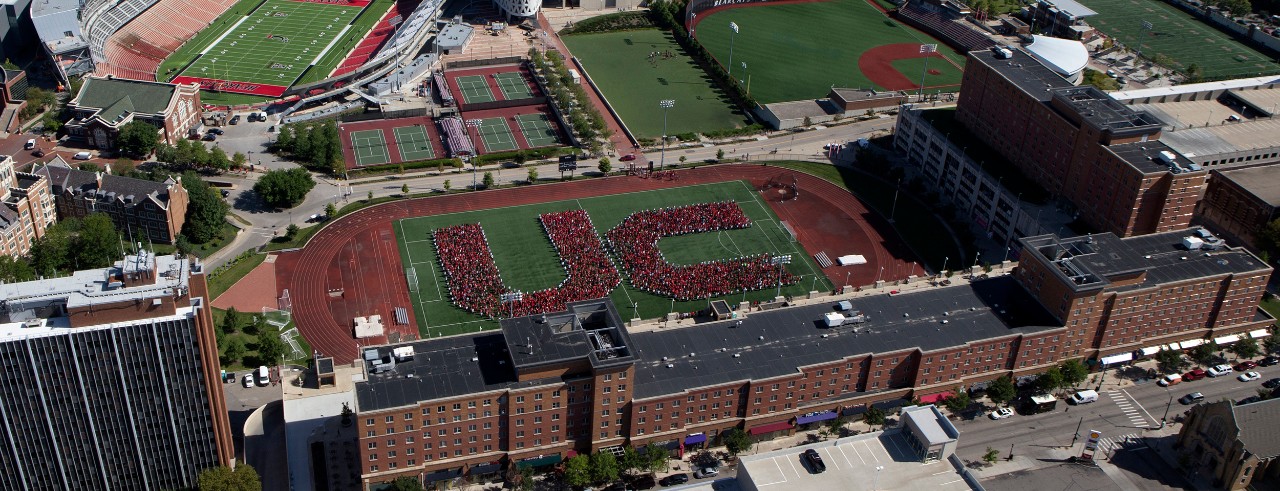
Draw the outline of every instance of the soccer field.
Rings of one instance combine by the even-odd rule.
[[[736,181],[721,183],[488,210],[403,219],[393,222],[404,267],[415,270],[418,284],[410,295],[423,337],[435,337],[494,328],[497,322],[459,309],[450,302],[448,288],[436,256],[431,234],[437,228],[478,222],[483,229],[492,254],[506,287],[528,292],[556,287],[566,276],[558,256],[536,218],[543,213],[576,209],[587,210],[600,237],[634,212],[665,207],[730,200],[735,201],[754,222],[750,228],[664,238],[658,243],[664,257],[675,264],[692,264],[756,254],[790,254],[793,259],[787,270],[799,277],[799,283],[781,288],[784,295],[803,295],[812,289],[823,291],[833,288],[800,245],[782,229],[776,216],[747,182]],[[688,312],[706,308],[708,300],[682,302],[638,291],[631,287],[623,271],[624,282],[609,295],[624,315],[632,315],[635,310],[641,318],[657,318],[671,311]],[[755,301],[772,299],[776,292],[773,288],[721,298],[734,305],[743,300]]]
[[[1230,36],[1182,11],[1159,0],[1084,0],[1084,4],[1100,14],[1089,18],[1089,23],[1105,34],[1115,38],[1131,50],[1137,51],[1150,60],[1161,54],[1172,60],[1171,67],[1184,72],[1192,64],[1198,65],[1206,79],[1219,79],[1249,77],[1280,73],[1280,66],[1268,56],[1236,40]],[[1150,23],[1151,29],[1145,29],[1143,22]]]
[[[227,82],[217,87],[224,91],[278,96],[338,43],[349,35],[362,36],[367,27],[353,27],[352,23],[369,4],[363,1],[342,4],[305,2],[289,0],[266,0],[254,10],[231,23],[198,52],[198,57],[174,78],[175,83],[201,80]]]
[[[939,52],[955,65],[931,58],[929,68],[940,73],[926,77],[926,86],[955,85],[950,91],[957,91],[965,58],[944,43],[906,25],[890,19],[863,0],[832,0],[828,1],[752,6],[714,11],[697,23],[694,31],[698,40],[724,66],[729,67],[730,45],[732,41],[732,72],[736,78],[745,79],[744,73],[750,77],[750,93],[761,103],[815,99],[824,97],[832,87],[869,88],[877,86],[859,70],[859,59],[863,53],[877,46],[902,43],[939,44]],[[922,69],[907,70],[902,74],[917,84],[922,78]],[[728,25],[732,22],[740,27],[736,35]]]

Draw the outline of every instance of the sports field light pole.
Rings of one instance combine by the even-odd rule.
[[[481,120],[472,119],[465,122],[465,126],[474,128],[479,135],[481,124]],[[473,182],[472,189],[473,191],[477,190],[476,173],[476,165],[470,158],[471,164],[473,171]],[[473,153],[475,153],[474,147],[478,147],[473,140]],[[470,134],[468,131],[468,136],[470,139]]]
[[[739,32],[739,26],[733,21],[729,22],[729,26],[733,33],[731,36],[730,49],[728,64],[728,74],[732,79],[733,43],[734,45],[734,40]]]
[[[514,318],[514,304],[522,300],[523,298],[523,293],[518,290],[506,293],[500,295],[501,302],[510,305],[509,314],[509,318]]]
[[[924,55],[924,68],[922,72],[922,78],[918,95],[918,102],[923,102],[923,91],[926,81],[928,61],[930,55],[937,51],[937,44],[922,44],[919,49],[919,53]]]
[[[750,85],[750,76],[747,70],[747,64],[744,62],[740,62],[744,72],[746,90],[747,96],[751,92],[749,91]]]
[[[791,255],[783,255],[781,256],[776,256],[771,259],[771,263],[776,266],[785,266],[791,262]],[[778,268],[777,283],[777,292],[775,296],[776,297],[780,296],[781,280],[782,271],[786,268],[782,267]]]
[[[667,116],[668,110],[674,106],[674,100],[672,99],[660,100],[660,106],[663,110],[664,116],[664,126],[662,138],[663,139],[660,160],[660,168],[665,168],[665,149],[667,142]]]

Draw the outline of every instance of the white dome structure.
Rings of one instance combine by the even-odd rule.
[[[541,0],[496,0],[497,6],[505,13],[513,17],[523,18],[536,16],[541,6]]]
[[[1089,58],[1088,50],[1082,42],[1078,41],[1038,35],[1033,35],[1033,42],[1024,46],[1023,49],[1047,67],[1074,84],[1079,84],[1083,70],[1087,65]]]

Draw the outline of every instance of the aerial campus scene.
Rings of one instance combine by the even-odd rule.
[[[16,0],[0,33],[0,361],[0,489],[387,490],[1259,490],[1280,489],[1280,301],[1272,275],[1280,247],[1280,1],[1264,0]]]

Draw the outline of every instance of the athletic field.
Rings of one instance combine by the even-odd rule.
[[[735,109],[729,100],[713,88],[709,78],[679,46],[670,34],[654,29],[563,36],[563,41],[578,58],[632,132],[639,138],[659,139],[663,131],[663,112],[658,102],[669,98],[676,103],[669,113],[667,135],[728,129],[748,124],[747,119]],[[664,55],[651,58],[650,53],[664,53]]]
[[[946,44],[908,26],[892,20],[863,0],[831,0],[820,2],[792,3],[775,5],[763,4],[713,11],[697,22],[694,32],[699,42],[728,69],[732,41],[732,72],[736,78],[750,81],[750,93],[761,103],[817,99],[826,96],[831,87],[900,89],[896,87],[884,87],[859,69],[859,63],[864,54],[877,47],[899,44],[938,44],[939,53],[951,61],[946,63],[941,57],[929,58],[929,71],[937,73],[926,76],[924,83],[932,91],[957,92],[961,78],[964,56],[950,49]],[[908,59],[893,62],[893,68],[910,80],[912,87],[918,86],[924,74],[923,59]],[[740,27],[736,36],[729,26],[732,21]]]
[[[1105,34],[1115,38],[1131,50],[1141,52],[1143,56],[1153,60],[1157,54],[1169,57],[1173,69],[1184,71],[1194,63],[1202,69],[1202,76],[1207,79],[1243,78],[1280,73],[1280,66],[1269,57],[1238,41],[1214,27],[1198,20],[1189,14],[1158,0],[1082,0],[1083,4],[1100,14],[1088,18],[1089,23]],[[1143,22],[1150,23],[1150,30],[1144,26]]]
[[[285,0],[264,0],[247,13],[238,5],[179,49],[160,68],[161,74],[168,74],[170,70],[181,70],[170,80],[181,83],[200,82],[203,88],[228,92],[278,97],[312,68],[327,74],[346,53],[352,43],[362,38],[388,5],[384,3],[371,4],[368,0],[355,0],[339,3],[328,3]],[[363,15],[364,10],[381,10]]]
[[[720,183],[459,213],[400,219],[393,222],[403,265],[414,270],[417,280],[417,292],[410,291],[410,298],[423,337],[435,337],[494,327],[494,322],[454,307],[450,302],[447,285],[436,257],[431,235],[436,228],[478,222],[484,230],[491,251],[506,286],[526,292],[556,287],[565,277],[564,269],[537,219],[539,214],[574,209],[586,209],[600,236],[637,211],[673,206],[729,200],[736,201],[754,223],[750,228],[664,238],[658,244],[665,258],[675,264],[691,264],[755,254],[790,254],[793,259],[787,270],[800,277],[798,284],[782,288],[783,295],[803,295],[812,289],[828,292],[832,287],[800,245],[782,228],[772,210],[744,180]],[[637,304],[640,318],[657,318],[673,310],[672,299],[632,290],[623,270],[624,281],[610,296],[624,316],[631,316]],[[744,300],[769,300],[777,291],[772,288],[724,298],[732,305]],[[674,303],[674,311],[687,312],[706,308],[707,300]]]

